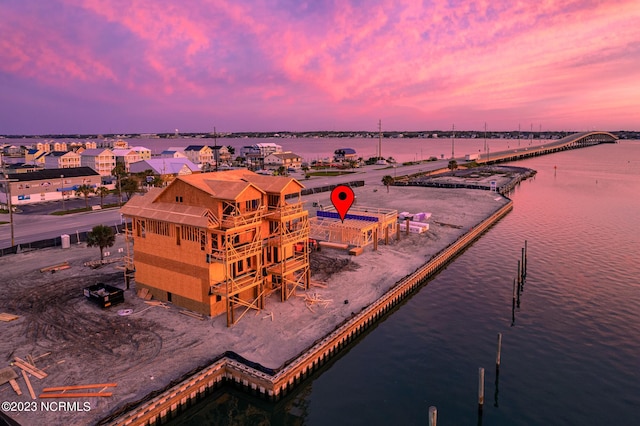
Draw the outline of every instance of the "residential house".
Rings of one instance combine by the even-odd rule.
[[[303,186],[294,178],[261,176],[246,170],[233,170],[222,172],[193,174],[178,177],[165,188],[152,188],[144,195],[135,195],[120,211],[132,224],[126,231],[126,238],[134,253],[124,258],[128,276],[134,274],[137,289],[146,288],[156,299],[211,316],[226,313],[227,326],[231,326],[250,310],[264,309],[267,292],[279,291],[282,302],[294,295],[297,289],[308,289],[310,276],[308,246],[309,224],[307,211],[302,209],[301,192]]]
[[[25,153],[25,163],[36,165],[45,165],[45,157],[47,153],[46,151],[37,149],[27,149]]]
[[[183,148],[170,148],[167,150],[165,150],[161,152],[160,157],[163,158],[187,158],[185,154],[184,153]]]
[[[196,164],[201,165],[210,165],[215,164],[214,158],[213,151],[209,146],[203,145],[191,145],[184,148],[183,152],[189,160]]]
[[[116,160],[116,164],[122,164],[126,172],[130,172],[130,164],[141,160],[140,156],[138,152],[132,149],[113,149],[112,151],[114,156]]]
[[[334,151],[334,161],[339,162],[343,162],[356,161],[358,157],[356,151],[351,148],[341,148]]]
[[[53,169],[60,168],[62,169],[80,167],[81,165],[81,157],[78,153],[71,151],[52,151],[47,154],[44,159],[44,165],[46,169]]]
[[[162,180],[166,183],[172,181],[175,177],[187,175],[194,173],[200,173],[200,168],[192,162],[186,158],[153,158],[155,159],[143,160],[130,164],[130,173],[140,173],[151,170],[154,175],[159,175]]]
[[[290,152],[283,152],[279,153],[273,153],[264,158],[265,167],[269,169],[276,169],[283,166],[287,169],[291,168],[297,170],[301,168],[301,164],[302,160],[300,156],[294,153]]]
[[[149,149],[145,147],[141,146],[136,146],[132,148],[131,149],[137,152],[139,156],[140,160],[146,160],[151,159],[152,155],[152,151]]]
[[[112,172],[116,165],[116,157],[110,149],[85,149],[80,152],[81,158],[81,165],[84,166],[90,167],[96,171],[102,176],[111,176]]]

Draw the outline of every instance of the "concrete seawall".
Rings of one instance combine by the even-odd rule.
[[[99,424],[128,425],[144,425],[156,423],[205,395],[224,382],[237,384],[248,391],[276,401],[290,391],[305,378],[335,355],[350,342],[407,297],[471,244],[475,240],[510,211],[514,203],[510,201],[430,259],[427,263],[402,279],[377,300],[344,322],[334,330],[308,348],[276,373],[271,375],[228,357],[223,357],[169,389],[116,418],[106,419]]]

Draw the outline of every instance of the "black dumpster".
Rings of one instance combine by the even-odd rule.
[[[85,297],[92,302],[95,303],[102,308],[104,308],[124,302],[124,290],[102,283],[99,283],[94,285],[84,288],[83,292]]]

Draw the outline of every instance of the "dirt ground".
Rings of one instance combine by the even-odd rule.
[[[66,249],[56,248],[27,252],[0,258],[0,311],[21,316],[16,321],[0,322],[0,368],[8,366],[14,357],[50,355],[37,359],[36,366],[49,374],[45,379],[30,378],[37,396],[45,387],[116,382],[112,397],[80,398],[80,408],[86,409],[84,402],[89,402],[90,410],[68,410],[44,411],[40,405],[32,412],[5,412],[23,425],[60,424],[91,424],[167,385],[195,368],[206,364],[221,352],[231,350],[254,362],[276,369],[333,329],[346,318],[371,303],[403,277],[412,272],[445,247],[507,202],[505,198],[489,191],[402,187],[385,188],[381,185],[354,189],[358,205],[388,208],[412,212],[431,212],[430,230],[423,234],[401,235],[400,242],[393,238],[389,245],[380,244],[377,252],[368,247],[362,255],[353,258],[342,251],[324,248],[312,254],[312,280],[324,283],[322,287],[312,287],[307,293],[330,302],[307,309],[304,297],[294,297],[281,304],[277,294],[269,295],[264,311],[247,313],[234,327],[227,328],[225,315],[199,320],[180,313],[181,309],[168,303],[168,308],[149,305],[135,295],[135,283],[125,292],[125,303],[103,310],[84,299],[82,288],[101,281],[124,289],[123,273],[115,263],[96,269],[83,266],[84,261],[99,259],[99,250],[80,244]],[[20,374],[18,381],[24,395],[18,397],[8,384],[0,385],[0,401],[31,402],[26,385]],[[305,197],[311,216],[315,215],[313,203],[329,205],[329,192]],[[38,269],[68,260],[71,268],[53,273],[41,273]],[[114,247],[109,250],[114,255],[121,255],[117,249],[124,247],[124,237],[118,236]],[[131,308],[131,315],[121,316],[118,311]]]

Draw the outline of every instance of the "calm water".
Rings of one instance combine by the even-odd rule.
[[[535,179],[523,183],[511,195],[515,203],[514,210],[421,290],[338,359],[285,400],[273,405],[227,389],[219,392],[181,416],[174,424],[296,424],[319,425],[426,424],[429,405],[438,407],[438,425],[478,425],[477,396],[478,367],[485,367],[485,406],[481,420],[486,425],[637,425],[640,418],[640,205],[640,141],[624,141],[615,145],[604,145],[536,158],[516,163],[539,170]],[[513,327],[511,323],[512,283],[525,239],[528,243],[528,275]],[[496,333],[503,333],[502,363],[497,384],[495,370]]]
[[[324,138],[312,139],[274,138],[264,139],[248,138],[244,139],[228,138],[220,138],[215,142],[219,145],[232,146],[239,155],[241,147],[258,143],[271,142],[282,146],[284,151],[292,151],[301,156],[304,160],[309,162],[320,159],[332,158],[335,150],[341,148],[354,148],[358,155],[365,159],[378,155],[378,138]],[[469,154],[485,153],[485,138],[468,139],[432,138],[427,139],[409,138],[382,139],[382,154],[386,159],[390,156],[401,162],[427,159],[432,156],[446,158],[450,156],[453,148],[455,155],[459,157]],[[128,139],[130,146],[143,146],[150,149],[154,155],[159,155],[162,151],[172,147],[185,147],[189,145],[214,145],[214,139],[186,138],[175,139]],[[486,139],[489,153],[511,148],[545,144],[544,140],[536,140]],[[33,145],[43,139],[5,139],[0,142],[18,145]],[[68,143],[76,143],[82,141],[69,139],[59,139]],[[5,161],[12,160],[5,157]]]

